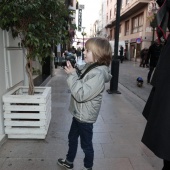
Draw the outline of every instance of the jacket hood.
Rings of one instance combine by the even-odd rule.
[[[105,80],[105,83],[109,82],[111,80],[112,76],[110,73],[109,67],[104,65],[97,67],[103,71],[103,76]]]

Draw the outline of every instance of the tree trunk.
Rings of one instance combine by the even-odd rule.
[[[27,59],[26,68],[26,72],[28,76],[29,84],[28,94],[30,95],[34,95],[34,86],[32,74],[32,60],[31,59]]]

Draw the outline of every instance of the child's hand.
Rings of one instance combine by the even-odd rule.
[[[67,61],[67,66],[64,67],[65,71],[67,74],[72,74],[70,73],[75,72],[75,70],[72,66],[70,62],[71,61]]]

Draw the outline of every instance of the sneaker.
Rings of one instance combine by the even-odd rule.
[[[68,163],[67,161],[61,158],[57,160],[59,161],[57,162],[58,164],[59,165],[66,168],[68,170],[72,170],[73,168],[73,164]]]
[[[81,170],[92,170],[92,168],[85,168],[85,167]]]

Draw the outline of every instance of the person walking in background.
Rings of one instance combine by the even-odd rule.
[[[149,96],[142,114],[146,118],[147,122],[142,139],[142,142],[157,156],[162,159],[163,159],[163,166],[162,170],[170,170],[170,55],[169,57],[170,51],[170,37],[169,35],[167,39],[166,36],[166,27],[161,27],[167,25],[169,32],[170,30],[169,18],[170,6],[170,1],[164,0],[159,1],[157,0],[158,5],[161,6],[157,14],[158,26],[157,30],[157,34],[160,40],[164,38],[166,43],[162,49],[159,60],[155,69],[151,83],[153,87]]]
[[[79,46],[76,51],[78,61],[80,58],[81,60],[81,48]]]
[[[120,45],[120,51],[119,49],[120,59],[121,63],[123,63],[124,57],[123,55],[124,49],[122,45]]]
[[[141,58],[140,67],[145,67],[145,64],[147,68],[146,62],[148,51],[148,49],[146,47],[141,51],[140,56]]]
[[[149,85],[151,77],[151,76],[157,64],[161,51],[161,50],[163,46],[162,44],[157,41],[159,40],[155,40],[155,41],[149,48],[147,56],[146,63],[147,65],[149,62],[149,71],[147,77],[147,82]]]
[[[82,60],[84,60],[84,50],[85,50],[83,46],[82,51]]]
[[[124,50],[124,59],[127,60],[128,60],[128,52],[126,48]]]
[[[76,54],[76,48],[73,46],[72,45],[71,52],[74,54]]]
[[[101,105],[102,99],[102,94],[105,88],[105,83],[110,81],[111,75],[109,72],[109,66],[111,61],[112,55],[112,50],[109,41],[103,38],[95,37],[87,40],[85,44],[84,59],[85,63],[86,63],[82,71],[81,70],[82,74],[78,75],[76,71],[68,60],[65,70],[68,75],[67,82],[71,92],[71,98],[69,110],[73,116],[72,122],[70,130],[68,137],[69,142],[69,147],[68,152],[65,159],[58,159],[58,164],[68,169],[72,169],[74,165],[73,164],[74,160],[76,156],[78,144],[78,138],[80,137],[81,148],[85,154],[84,163],[84,170],[92,170],[94,157],[94,153],[92,140],[93,136],[93,125],[96,121],[98,116]]]

